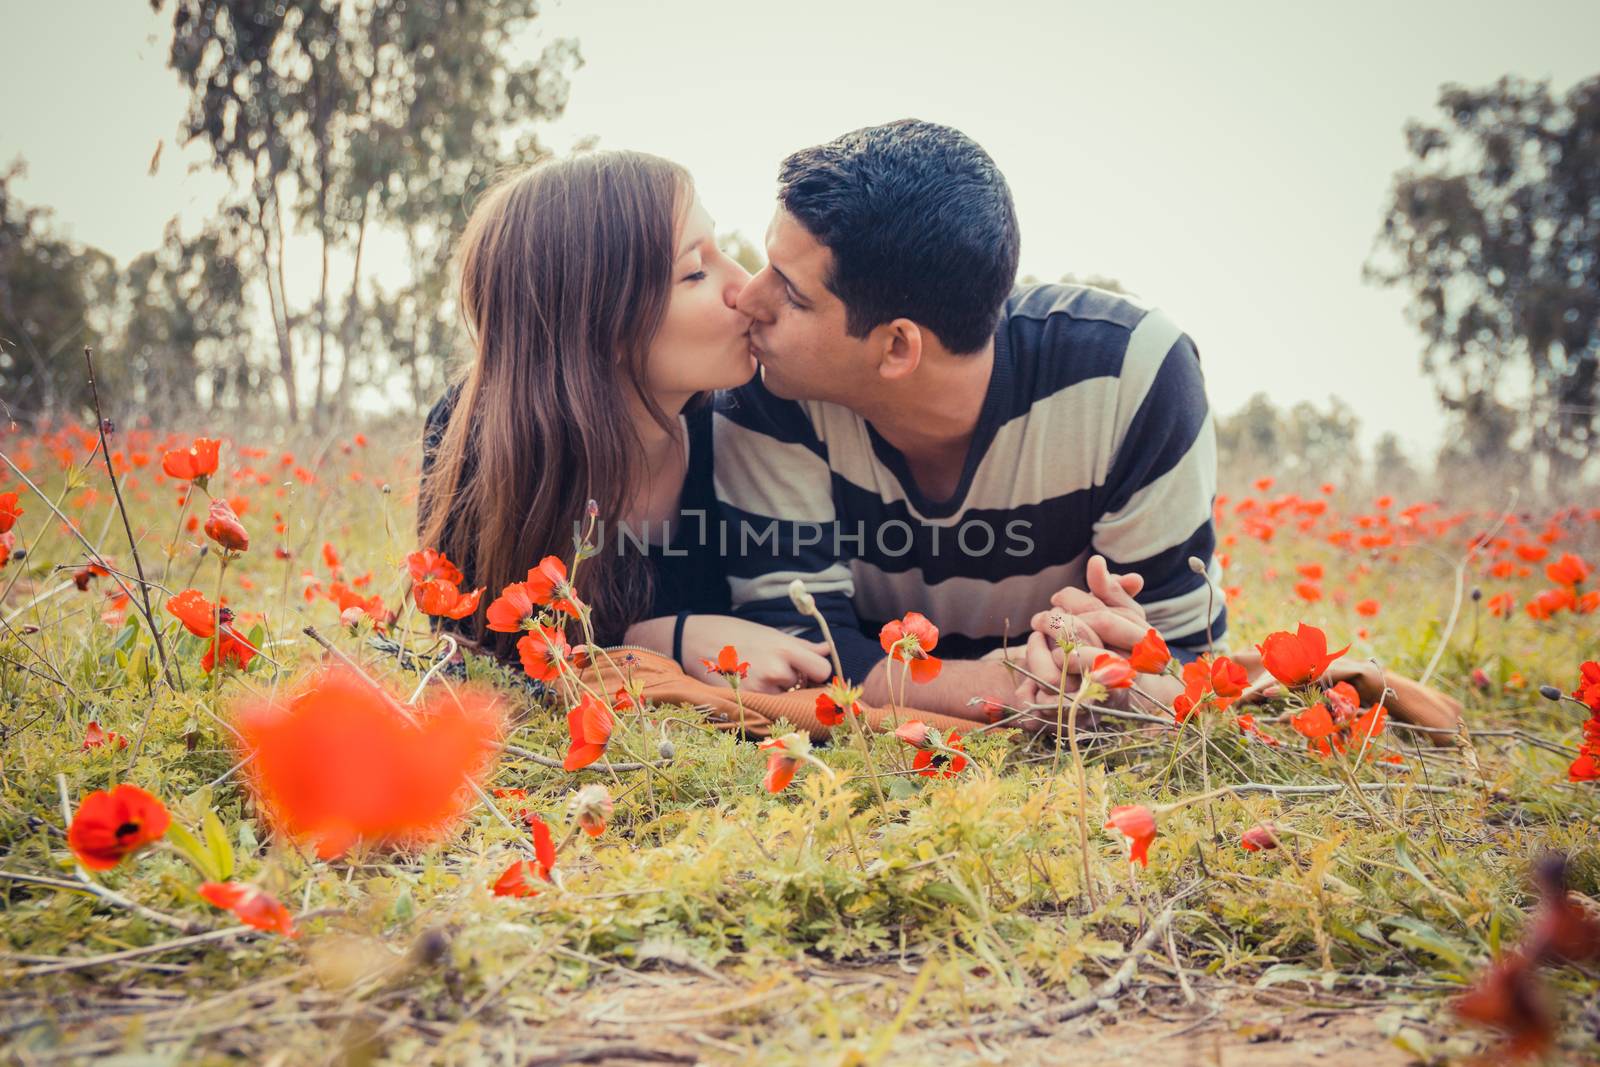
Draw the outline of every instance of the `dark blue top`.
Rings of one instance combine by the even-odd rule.
[[[721,511],[713,487],[712,413],[709,403],[682,413],[687,429],[688,463],[679,503],[680,512],[667,545],[660,544],[660,526],[653,526],[648,530],[618,530],[612,523],[602,523],[603,551],[639,552],[639,542],[649,540],[643,554],[651,569],[653,595],[650,607],[636,616],[641,619],[688,611],[698,613],[729,613],[730,605],[729,587],[717,543]],[[424,432],[422,470],[424,478],[431,469],[434,454],[446,428],[459,393],[459,386],[453,386],[429,411]],[[471,560],[454,560],[467,578],[467,586],[473,586]]]

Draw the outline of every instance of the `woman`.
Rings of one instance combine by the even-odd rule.
[[[727,615],[730,594],[716,549],[719,512],[712,486],[710,391],[742,385],[756,372],[747,337],[749,322],[734,305],[749,274],[717,246],[712,223],[681,166],[638,152],[602,151],[537,164],[496,184],[478,201],[459,245],[460,304],[477,355],[428,416],[419,507],[419,543],[443,551],[486,596],[460,627],[477,645],[514,662],[516,636],[486,630],[485,607],[503,586],[519,581],[547,554],[572,563],[575,530],[585,525],[588,501],[597,502],[599,553],[582,561],[575,583],[592,610],[597,643],[641,645],[677,657],[688,672],[706,678],[702,662],[730,643],[751,666],[747,687],[775,692],[831,675],[824,647]]]

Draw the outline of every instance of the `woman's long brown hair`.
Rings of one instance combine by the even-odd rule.
[[[517,635],[487,631],[484,610],[505,585],[523,580],[529,568],[551,553],[572,564],[575,531],[592,499],[607,530],[623,517],[645,466],[630,396],[666,428],[674,424],[645,388],[645,360],[668,306],[679,223],[692,199],[689,175],[676,164],[641,152],[595,151],[534,165],[493,185],[477,203],[457,247],[461,310],[477,355],[459,379],[459,395],[419,493],[419,544],[441,550],[464,570],[467,588],[488,587],[477,612],[462,621],[461,632],[480,647],[512,659]],[[599,554],[584,560],[575,581],[580,595],[592,606],[597,641],[613,645],[648,606],[651,582],[638,556],[623,556],[607,543]]]

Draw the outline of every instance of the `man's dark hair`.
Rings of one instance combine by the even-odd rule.
[[[1020,241],[1014,205],[1007,183],[988,153],[960,131],[934,123],[908,119],[849,132],[825,144],[797,151],[783,161],[779,176],[781,205],[833,254],[833,269],[825,284],[846,305],[848,333],[858,339],[882,323],[904,316],[931,330],[952,353],[969,353],[981,349],[994,334],[1002,305],[1016,279]]]

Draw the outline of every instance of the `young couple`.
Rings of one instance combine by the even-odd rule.
[[[460,243],[460,298],[477,357],[428,417],[420,508],[420,543],[443,551],[492,596],[547,554],[568,559],[591,498],[599,504],[601,552],[583,563],[579,587],[592,608],[599,643],[640,645],[673,655],[694,676],[728,643],[751,665],[746,688],[767,693],[826,683],[834,671],[813,621],[796,610],[787,590],[800,577],[827,618],[845,670],[871,704],[889,702],[881,625],[916,610],[939,626],[940,676],[908,693],[907,704],[957,717],[982,718],[973,697],[1012,703],[1038,696],[1036,685],[1001,661],[1007,656],[1041,679],[1061,676],[1054,628],[1068,624],[1082,645],[1124,652],[1152,626],[1183,659],[1221,638],[1227,622],[1214,553],[1215,436],[1195,347],[1162,313],[1096,288],[1051,284],[1015,288],[1020,236],[1008,185],[984,149],[952,128],[910,119],[856,131],[789,156],[780,166],[777,210],[766,235],[767,266],[752,276],[718,246],[713,221],[681,166],[638,152],[596,151],[538,164],[498,184],[477,204]],[[482,607],[462,628],[483,646],[514,659],[514,636],[485,630]]]

